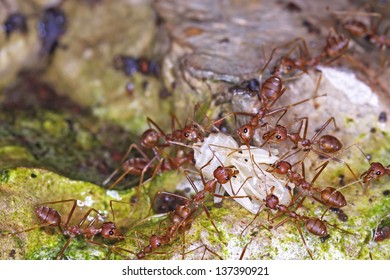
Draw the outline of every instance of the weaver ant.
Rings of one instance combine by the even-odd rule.
[[[303,162],[311,150],[312,151],[328,160],[324,163],[324,169],[329,162],[329,160],[332,160],[345,164],[353,176],[357,179],[356,175],[347,163],[341,160],[334,157],[331,157],[327,154],[332,154],[340,151],[342,147],[342,143],[335,136],[329,135],[323,135],[317,140],[318,137],[328,125],[333,122],[337,130],[336,123],[334,117],[329,118],[312,137],[311,139],[307,139],[308,117],[303,117],[292,123],[300,122],[298,132],[293,133],[289,133],[287,129],[291,124],[285,126],[277,125],[274,128],[263,134],[263,138],[265,141],[262,146],[269,142],[278,143],[287,141],[288,138],[295,146],[293,149],[297,149],[295,152],[289,155],[290,156],[297,153],[301,151],[305,152],[304,157],[298,162]],[[300,134],[303,126],[304,126],[303,132],[303,136],[301,138]],[[319,149],[319,150],[312,147],[317,144]]]
[[[271,194],[268,194],[267,197],[263,200],[264,204],[261,206],[265,206],[268,214],[267,216],[267,220],[272,223],[277,218],[283,215],[288,217],[274,226],[269,226],[269,228],[277,229],[287,222],[291,220],[293,221],[297,229],[305,247],[311,259],[314,259],[313,255],[307,244],[302,232],[301,227],[299,223],[302,222],[307,230],[312,234],[319,237],[324,237],[328,235],[327,225],[338,228],[338,227],[334,225],[329,223],[325,220],[314,218],[299,214],[294,211],[290,210],[291,203],[287,206],[280,204],[277,196],[273,194],[273,187],[271,187]],[[254,218],[242,232],[241,235],[255,220],[259,216],[261,208],[260,208],[258,213],[256,214]],[[272,218],[270,218],[271,210],[279,212]],[[343,230],[343,232],[350,233]],[[242,257],[244,253],[243,250]]]
[[[338,34],[334,29],[331,29],[326,39],[326,44],[321,52],[317,56],[313,57],[310,54],[309,49],[306,42],[303,38],[298,38],[286,44],[287,45],[292,44],[297,42],[301,42],[301,45],[298,44],[299,52],[299,57],[295,59],[289,57],[290,53],[297,47],[294,47],[288,52],[286,56],[282,57],[274,68],[272,72],[275,75],[283,75],[288,74],[296,69],[301,71],[307,73],[310,68],[314,68],[320,64],[329,64],[344,54],[348,47],[349,41],[347,37],[342,34]]]
[[[342,23],[342,27],[351,35],[355,37],[359,37],[365,39],[370,43],[381,49],[386,49],[390,47],[390,38],[383,34],[379,34],[379,26],[382,20],[382,15],[378,13],[366,12],[345,12],[335,11],[334,14],[340,14],[338,15],[347,14],[353,14],[361,16],[370,17],[377,17],[378,19],[377,23],[374,27],[372,20],[369,27],[365,22],[360,20],[354,19],[347,20]]]
[[[367,190],[373,180],[377,180],[386,175],[390,175],[390,165],[386,166],[379,162],[370,162],[368,157],[359,146],[355,144],[356,145],[352,145],[352,146],[356,146],[363,155],[369,164],[370,166],[368,169],[361,174],[360,178],[364,185],[365,185],[364,190],[365,191]]]
[[[250,121],[246,124],[242,126],[237,130],[237,134],[241,142],[249,146],[252,139],[253,139],[256,129],[261,127],[268,126],[268,123],[266,122],[260,124],[261,121],[266,117],[274,115],[282,112],[282,115],[279,117],[277,122],[286,114],[289,108],[299,105],[308,101],[313,98],[307,98],[295,103],[275,109],[271,110],[266,106],[261,108],[256,114],[241,112],[236,112],[232,114],[237,115],[245,115],[251,117]],[[325,96],[324,94],[319,96],[315,96],[314,98]],[[273,105],[276,99],[270,104]],[[278,99],[281,95],[276,95]]]
[[[388,246],[388,244],[379,244],[390,238],[390,214],[387,214],[378,221],[378,219],[376,223],[375,228],[371,230],[369,240],[366,239],[368,244],[369,250],[369,257],[372,261],[374,259],[373,256],[371,249],[378,247],[380,247],[376,250],[378,254],[385,252],[384,248],[381,246]],[[360,253],[361,253],[363,248],[362,246]]]
[[[326,166],[327,165],[323,164],[320,169],[311,181],[311,182],[306,181],[305,176],[305,169],[304,164],[305,163],[301,162],[302,168],[302,175],[297,172],[292,170],[292,165],[288,162],[283,160],[274,164],[273,169],[269,172],[274,172],[282,175],[286,175],[289,180],[294,183],[297,190],[299,190],[299,194],[295,196],[291,203],[291,205],[295,203],[302,195],[303,197],[299,203],[297,209],[302,205],[305,198],[309,196],[326,207],[326,211],[322,214],[321,219],[323,218],[325,214],[330,208],[335,209],[339,209],[347,205],[347,202],[344,196],[340,191],[335,189],[331,187],[327,187],[322,190],[316,187],[314,187],[314,183],[321,173],[322,173]]]
[[[79,236],[83,236],[86,242],[94,245],[98,245],[103,247],[109,249],[109,253],[114,252],[119,255],[123,256],[120,250],[132,253],[125,249],[112,245],[108,245],[102,242],[95,241],[94,239],[98,234],[105,240],[123,240],[125,238],[121,231],[116,227],[115,222],[104,222],[99,225],[97,223],[101,215],[97,209],[90,208],[76,225],[72,226],[69,223],[75,211],[77,203],[77,199],[68,199],[64,200],[43,203],[35,206],[34,213],[40,224],[36,226],[20,231],[7,234],[2,236],[14,235],[45,227],[58,227],[62,235],[68,239],[65,244],[55,258],[60,260],[63,256],[72,239],[73,239]],[[66,203],[68,202],[72,202],[72,206],[65,221],[63,221],[59,212],[53,208],[46,206],[49,205],[62,203]],[[114,214],[111,200],[110,205],[113,217],[114,219]],[[92,213],[97,214],[90,219]]]
[[[206,182],[200,170],[200,172],[204,188],[203,190],[199,191],[190,177],[189,177],[187,169],[185,172],[187,178],[196,193],[192,199],[188,199],[180,196],[177,196],[181,198],[186,199],[186,203],[182,205],[177,206],[175,210],[170,217],[171,223],[163,235],[152,235],[149,240],[149,244],[144,247],[141,251],[136,254],[137,258],[140,259],[145,258],[147,254],[151,253],[156,249],[164,245],[169,243],[172,239],[176,238],[179,232],[183,232],[183,244],[185,243],[185,239],[184,235],[185,231],[191,224],[193,220],[193,216],[200,206],[202,207],[218,234],[220,237],[220,233],[213,221],[207,208],[204,204],[205,199],[207,194],[214,195],[215,189],[218,183],[223,184],[229,182],[231,178],[237,174],[237,171],[232,167],[225,167],[219,166],[214,172],[214,178]],[[178,195],[170,194],[176,196]]]
[[[135,144],[131,144],[122,159],[120,166],[115,169],[103,182],[105,186],[117,173],[121,168],[125,172],[108,188],[112,189],[128,174],[140,176],[138,191],[139,196],[140,188],[143,182],[143,178],[146,172],[154,169],[154,175],[159,171],[163,171],[177,169],[181,166],[187,163],[193,164],[193,153],[182,154],[172,157],[164,153],[163,149],[170,146],[172,141],[184,142],[191,141],[202,141],[204,136],[202,128],[195,123],[186,126],[182,129],[174,130],[174,124],[175,118],[172,114],[172,133],[166,135],[159,126],[154,121],[147,117],[147,121],[150,127],[154,126],[157,129],[151,128],[147,129],[141,136],[139,145]],[[127,159],[133,149],[137,150],[141,157],[132,157]],[[152,150],[154,156],[150,159],[145,152],[149,150]],[[168,157],[160,159],[165,155]],[[156,160],[160,161],[155,165]]]

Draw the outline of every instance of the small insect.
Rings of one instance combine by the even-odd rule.
[[[114,222],[104,222],[97,226],[97,224],[102,215],[96,209],[90,208],[81,219],[78,224],[73,226],[69,225],[71,219],[76,208],[77,200],[73,199],[69,199],[65,200],[56,201],[35,205],[34,213],[40,224],[40,225],[20,231],[11,233],[3,236],[11,235],[15,235],[44,227],[58,227],[60,231],[67,240],[65,244],[55,258],[60,260],[63,256],[72,239],[82,235],[87,243],[104,247],[108,249],[109,253],[114,252],[122,256],[124,255],[120,251],[131,252],[125,249],[112,245],[108,245],[102,242],[95,241],[94,239],[98,234],[105,240],[123,240],[125,238],[121,231],[117,228]],[[68,202],[72,202],[72,206],[65,221],[63,221],[59,212],[53,208],[46,206],[50,205]],[[110,202],[111,210],[113,214],[112,202]],[[95,214],[95,216],[91,216],[91,214]]]
[[[224,167],[220,166],[213,172],[214,176],[213,179],[206,181],[201,172],[202,182],[204,187],[203,190],[199,191],[189,176],[187,170],[185,173],[188,180],[196,193],[192,199],[182,197],[186,202],[182,205],[177,206],[170,218],[171,222],[163,235],[152,235],[149,240],[149,244],[145,246],[141,251],[136,254],[138,259],[143,259],[149,254],[153,253],[158,248],[171,242],[171,240],[175,239],[179,233],[183,233],[183,242],[185,242],[184,235],[185,231],[191,224],[195,218],[198,209],[203,209],[221,239],[220,233],[212,219],[210,214],[207,208],[204,204],[204,200],[208,194],[213,195],[218,182],[220,184],[225,184],[230,181],[230,179],[238,173],[233,167]],[[183,259],[185,254],[183,250]],[[177,197],[179,196],[175,195],[173,196]]]
[[[342,25],[345,30],[354,37],[359,37],[363,38],[370,43],[377,47],[386,49],[390,47],[390,37],[387,37],[386,34],[379,34],[379,26],[382,20],[382,15],[378,13],[360,12],[355,13],[358,15],[369,17],[377,17],[378,19],[377,23],[374,27],[372,20],[370,26],[367,26],[367,24],[357,19],[353,19],[344,21]],[[353,12],[346,12],[344,13],[353,14]],[[339,14],[343,12],[334,12]]]
[[[335,136],[329,135],[320,135],[327,126],[332,122],[333,122],[336,129],[338,130],[334,117],[329,118],[317,131],[312,137],[311,139],[307,139],[308,117],[303,117],[294,122],[301,122],[297,133],[289,133],[286,128],[292,124],[288,124],[287,126],[277,125],[274,128],[263,134],[264,145],[269,142],[276,143],[286,142],[288,138],[295,146],[291,150],[290,155],[285,155],[286,158],[302,151],[304,152],[303,157],[299,160],[298,164],[304,161],[310,152],[313,152],[326,159],[325,163],[320,168],[324,169],[328,165],[330,160],[344,164],[356,180],[364,190],[364,187],[358,179],[355,173],[349,165],[349,164],[333,156],[337,152],[341,150],[343,146],[341,142]],[[303,135],[301,138],[300,134],[303,128]],[[319,150],[314,146],[318,145]]]
[[[175,118],[172,114],[172,133],[166,134],[154,121],[149,118],[147,118],[150,128],[148,129],[141,135],[139,144],[132,143],[123,157],[120,165],[103,181],[103,185],[107,185],[122,168],[123,172],[109,188],[111,189],[115,187],[126,175],[130,174],[140,176],[138,187],[138,194],[140,194],[140,190],[145,174],[152,171],[154,172],[152,177],[160,171],[164,172],[168,170],[177,169],[185,164],[192,164],[194,159],[192,152],[187,153],[183,152],[179,154],[178,150],[173,157],[163,151],[164,149],[172,145],[171,141],[186,142],[201,141],[204,137],[203,131],[200,126],[195,123],[187,125],[182,129],[174,129],[175,122]],[[141,156],[128,158],[134,148]],[[150,157],[146,153],[151,150],[154,156]]]
[[[323,237],[328,236],[327,224],[349,234],[349,232],[340,229],[335,225],[331,224],[324,220],[314,217],[310,217],[297,213],[296,211],[290,210],[291,204],[286,206],[280,203],[278,197],[272,193],[274,188],[271,188],[271,192],[263,201],[262,207],[266,206],[265,207],[268,214],[267,220],[270,222],[274,222],[278,218],[282,216],[287,216],[287,217],[274,226],[270,226],[270,228],[277,229],[289,221],[293,221],[298,231],[304,245],[311,259],[314,259],[313,255],[310,249],[307,244],[302,232],[300,223],[303,223],[305,228],[312,234],[319,237]],[[253,223],[258,216],[260,212],[254,216],[254,218],[243,231],[241,234]],[[271,210],[277,211],[277,214],[272,218],[270,218],[271,214]]]
[[[364,156],[365,160],[366,159],[370,166],[368,169],[361,174],[360,178],[364,185],[364,192],[368,189],[371,184],[372,180],[377,180],[385,176],[386,175],[390,175],[390,165],[385,166],[380,162],[370,162],[369,157],[370,159],[369,155],[365,154],[363,150],[357,145],[355,143],[355,145],[351,145],[349,148],[353,146],[356,146],[359,150]]]
[[[281,58],[274,68],[272,72],[275,75],[285,75],[297,70],[307,73],[309,69],[316,68],[319,64],[326,65],[331,63],[343,55],[347,51],[349,43],[349,39],[342,34],[337,33],[332,27],[326,39],[326,43],[324,47],[320,53],[316,56],[311,56],[306,41],[302,38],[298,38],[282,46],[284,46],[297,43],[286,55]],[[297,47],[299,51],[299,58],[293,58],[289,56]]]
[[[301,196],[302,198],[297,207],[298,208],[301,206],[306,197],[311,197],[316,201],[324,205],[326,208],[325,212],[322,214],[321,219],[322,219],[327,211],[331,208],[335,209],[339,209],[347,205],[347,202],[344,196],[340,191],[335,189],[336,188],[328,187],[321,189],[314,186],[314,183],[323,171],[325,169],[326,165],[321,166],[320,170],[317,173],[313,178],[311,182],[306,181],[305,176],[305,167],[303,162],[301,162],[302,168],[302,175],[297,172],[292,170],[292,165],[288,162],[283,160],[275,163],[270,171],[279,174],[286,175],[289,180],[294,183],[296,188],[300,192],[296,194],[292,200],[291,205],[295,203]]]

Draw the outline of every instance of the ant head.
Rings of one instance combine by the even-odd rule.
[[[287,130],[285,127],[278,125],[275,128],[263,134],[263,140],[273,142],[282,142],[286,140],[287,138]]]
[[[154,148],[157,144],[159,140],[160,136],[158,132],[156,130],[152,129],[148,129],[141,135],[141,139],[140,142],[141,146],[147,149],[149,149]]]
[[[292,167],[290,163],[286,161],[281,161],[274,164],[274,169],[269,172],[276,172],[278,174],[287,174],[289,170],[291,170]]]
[[[366,172],[362,174],[361,178],[363,179],[363,183],[366,183],[374,179],[380,178],[381,177],[385,175],[386,173],[389,174],[389,170],[390,170],[389,166],[385,168],[382,164],[378,162],[373,162],[375,163],[371,163],[370,167]]]
[[[181,132],[182,136],[183,139],[192,142],[203,142],[204,140],[204,134],[202,130],[199,126],[195,124],[193,124],[185,126]]]
[[[252,138],[254,133],[254,130],[253,130],[251,125],[243,125],[245,126],[241,126],[237,131],[237,135],[238,135],[241,142],[246,144],[247,145],[248,145]]]
[[[167,243],[168,240],[162,236],[152,235],[150,239],[150,244],[153,249],[159,248],[162,245],[166,243]]]
[[[114,223],[110,222],[106,222],[101,225],[102,232],[101,230],[101,233],[102,237],[108,239],[124,239],[124,237],[120,230],[117,228],[116,227]]]
[[[279,62],[279,63],[276,67],[277,71],[278,72],[274,74],[288,74],[294,71],[295,65],[293,60],[287,57],[282,57]]]
[[[279,205],[279,198],[275,195],[271,193],[266,196],[265,203],[266,207],[273,210],[276,210],[278,205]],[[271,187],[271,191],[272,191],[274,187]]]
[[[214,170],[214,176],[220,184],[224,184],[230,181],[231,177],[232,177],[238,174],[239,171],[235,169],[233,169],[233,166],[227,167],[218,166],[217,169]]]

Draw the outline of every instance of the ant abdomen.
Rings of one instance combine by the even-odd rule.
[[[308,218],[310,219],[306,220],[305,225],[308,231],[313,234],[320,237],[326,236],[328,233],[327,234],[327,229],[325,223],[321,220],[317,218]]]
[[[347,202],[343,194],[335,189],[331,187],[328,187],[321,191],[321,197],[324,203],[330,207],[333,208],[341,208],[347,205]]]
[[[272,76],[265,81],[261,90],[261,98],[263,102],[263,103],[268,104],[266,103],[271,102],[277,99],[282,90],[282,81],[280,77],[276,76]]]
[[[59,213],[59,212],[52,208],[43,205],[39,205],[34,211],[34,212],[40,223],[45,224],[47,224],[51,226],[59,226],[61,223],[61,217]]]

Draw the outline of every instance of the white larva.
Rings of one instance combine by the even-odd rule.
[[[269,151],[256,147],[239,146],[233,137],[220,133],[213,133],[204,139],[204,142],[193,145],[196,168],[201,171],[206,180],[212,179],[214,170],[219,166],[234,166],[239,172],[229,183],[222,185],[221,190],[217,189],[216,193],[222,194],[225,190],[230,196],[240,196],[240,198],[233,198],[240,204],[249,211],[256,214],[266,195],[271,192],[270,187],[274,187],[273,193],[279,198],[281,204],[288,205],[291,200],[291,192],[293,185],[289,184],[290,189],[286,187],[286,182],[277,178],[272,174],[266,171],[266,164],[272,164],[278,160],[278,156],[273,155],[278,152],[273,150],[270,156]],[[221,201],[221,198],[216,197],[215,202]]]

